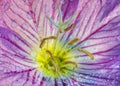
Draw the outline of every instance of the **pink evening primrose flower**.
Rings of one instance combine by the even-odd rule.
[[[0,86],[120,86],[120,0],[0,0]]]

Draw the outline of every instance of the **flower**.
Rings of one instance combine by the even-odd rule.
[[[120,25],[119,23],[120,19],[120,15],[119,8],[120,0],[60,0],[5,0],[1,0],[0,3],[0,65],[1,63],[0,70],[0,85],[3,86],[119,86],[120,84]]]

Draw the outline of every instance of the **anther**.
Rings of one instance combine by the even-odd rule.
[[[52,59],[53,61],[54,59],[52,53],[48,50],[46,50],[46,53],[48,53]]]
[[[47,51],[45,52],[49,54],[51,59],[52,59],[52,63],[54,67],[56,72],[60,71],[59,70],[59,68],[56,64],[54,58],[52,54],[49,50],[45,50]]]
[[[76,25],[72,24],[70,26],[64,29],[65,33],[66,32],[70,30],[74,28],[73,27]]]
[[[75,65],[75,68],[79,67],[78,66],[76,62],[72,61],[65,61],[62,63],[67,64],[71,64]]]
[[[40,47],[41,49],[46,40],[52,39],[56,39],[56,36],[52,36],[44,38],[43,38],[40,44]]]
[[[68,42],[68,45],[71,45],[79,41],[79,39],[78,38],[74,38],[74,39]]]
[[[79,48],[78,47],[78,51],[82,52],[89,56],[93,61],[94,59],[94,58],[93,54],[86,50]]]

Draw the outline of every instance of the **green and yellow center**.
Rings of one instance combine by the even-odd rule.
[[[62,42],[58,42],[58,41],[55,36],[52,36],[45,38],[43,40],[42,39],[39,47],[39,49],[38,49],[31,53],[31,54],[34,58],[34,59],[37,64],[37,69],[43,72],[45,77],[55,78],[59,78],[64,76],[65,77],[69,77],[71,76],[71,72],[76,70],[78,67],[77,62],[77,58],[76,58],[72,55],[74,51],[71,46],[72,45],[78,41],[80,40],[76,38],[68,42],[63,46]],[[78,49],[74,49],[81,52],[85,54],[91,58],[93,61],[94,57],[89,51],[79,48],[76,48]]]
[[[42,71],[43,71],[43,72],[46,77],[57,78],[61,76],[70,76],[70,70],[75,70],[77,68],[77,64],[75,60],[76,59],[72,57],[71,52],[69,52],[69,50],[65,47],[61,47],[61,44],[57,42],[57,44],[55,41],[51,41],[51,42],[43,44],[40,49],[36,51],[36,54],[35,61],[37,64],[38,69]]]

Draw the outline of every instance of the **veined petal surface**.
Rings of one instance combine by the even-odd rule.
[[[120,6],[120,0],[48,0],[1,0],[0,3],[0,65],[1,63],[0,70],[0,86],[119,86],[120,84],[120,10],[119,12]],[[85,53],[79,52],[75,50],[73,54],[75,58],[78,58],[77,62],[79,66],[76,72],[73,70],[71,77],[63,78],[50,79],[45,77],[42,71],[37,70],[35,61],[31,55],[31,51],[35,49],[39,48],[41,39],[46,37],[53,36],[57,33],[57,29],[56,25],[60,23],[59,22],[60,16],[62,16],[62,22],[64,23],[73,17],[67,26],[74,24],[74,27],[65,33],[61,33],[59,37],[59,41],[63,41],[63,45],[60,47],[64,47],[67,43],[76,38],[80,40],[71,45],[73,50],[80,48],[90,52],[94,56],[94,60],[91,60]],[[60,10],[61,11],[62,14],[60,14]],[[75,41],[71,42],[72,43]],[[60,5],[60,9],[59,8]]]

